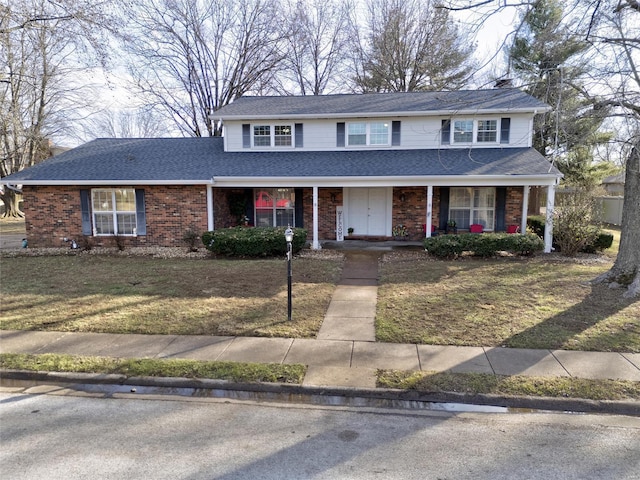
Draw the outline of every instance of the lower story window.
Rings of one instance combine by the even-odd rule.
[[[123,235],[134,236],[137,234],[136,229],[137,222],[136,217],[136,201],[134,189],[95,189],[91,191],[92,199],[93,229],[94,235]]]
[[[255,226],[260,227],[287,226],[294,227],[295,211],[295,197],[293,189],[283,188],[278,188],[274,189],[262,189],[254,191],[255,221]]]
[[[455,221],[457,228],[468,229],[471,224],[481,224],[486,232],[494,230],[495,209],[495,188],[477,188],[457,187],[450,189],[449,212],[449,220]]]

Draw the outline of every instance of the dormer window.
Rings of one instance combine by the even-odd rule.
[[[291,125],[253,125],[253,147],[292,147],[292,133],[293,129]]]

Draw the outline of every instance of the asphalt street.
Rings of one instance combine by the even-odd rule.
[[[412,410],[393,410],[247,402],[121,393],[112,398],[92,397],[90,393],[71,395],[38,395],[6,391],[0,394],[0,477],[8,479],[53,479],[366,479],[640,479],[640,417],[535,412],[503,413],[454,413]]]

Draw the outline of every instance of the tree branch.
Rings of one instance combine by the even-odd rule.
[[[72,15],[65,15],[63,16],[55,16],[37,17],[31,18],[27,20],[21,24],[11,27],[4,29],[0,29],[0,34],[4,34],[13,32],[22,29],[27,28],[31,24],[39,22],[43,22],[57,20],[70,20],[74,18]]]

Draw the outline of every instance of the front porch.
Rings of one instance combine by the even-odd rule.
[[[242,221],[251,226],[293,226],[307,229],[313,249],[342,247],[347,248],[365,247],[370,248],[406,248],[411,244],[420,247],[422,238],[447,233],[449,224],[455,222],[457,234],[468,232],[472,224],[481,225],[483,232],[526,231],[526,224],[530,185],[475,185],[459,180],[457,185],[391,186],[384,185],[279,187],[229,188],[210,187],[210,229],[221,228],[237,225]],[[555,183],[547,186],[547,232],[551,231],[551,213],[554,205]],[[545,252],[551,252],[551,233],[545,240]],[[399,231],[403,241],[397,241]]]

